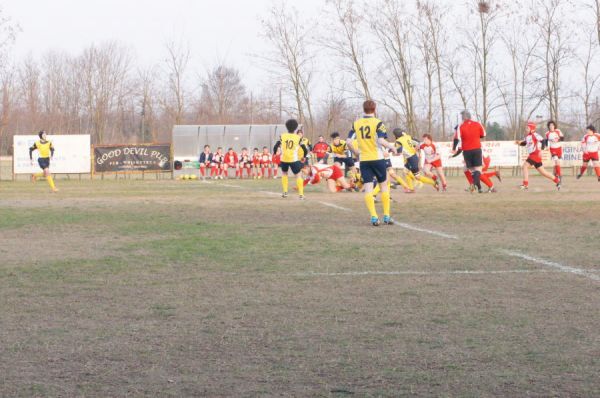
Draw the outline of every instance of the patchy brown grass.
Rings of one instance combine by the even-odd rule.
[[[559,194],[545,181],[534,179],[532,192],[518,192],[516,180],[508,180],[498,195],[470,195],[462,192],[463,180],[452,179],[453,189],[445,195],[425,189],[414,196],[396,193],[395,218],[412,225],[460,236],[457,241],[399,228],[369,228],[361,194],[328,195],[312,188],[305,203],[292,198],[285,200],[259,192],[279,190],[275,182],[235,182],[241,189],[212,184],[159,181],[62,182],[59,195],[47,196],[44,184],[1,184],[0,197],[0,396],[114,396],[135,395],[186,396],[391,396],[408,395],[449,396],[599,396],[600,350],[600,282],[578,275],[565,273],[503,254],[505,248],[597,273],[600,269],[594,237],[600,205],[600,185],[589,178],[579,182],[569,179]],[[425,272],[421,274],[316,276],[359,271]],[[451,274],[453,270],[490,271],[524,270],[530,273]],[[347,213],[320,205],[322,200],[353,210]]]

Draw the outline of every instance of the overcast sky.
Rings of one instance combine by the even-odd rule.
[[[261,17],[270,9],[271,0],[91,0],[0,0],[5,14],[20,25],[22,32],[18,35],[14,53],[18,59],[30,53],[37,57],[49,50],[63,50],[74,54],[93,43],[116,39],[132,47],[140,64],[150,65],[161,60],[164,55],[164,44],[167,39],[182,37],[189,42],[196,67],[205,67],[214,64],[217,59],[223,60],[241,70],[246,81],[256,88],[266,78],[250,54],[257,53],[266,48],[261,39]],[[296,2],[295,7],[305,15],[317,15],[323,4],[323,0],[305,0]]]

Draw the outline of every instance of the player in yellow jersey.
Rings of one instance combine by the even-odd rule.
[[[346,141],[341,139],[339,132],[335,132],[330,135],[332,140],[329,146],[329,153],[333,154],[333,162],[339,166],[344,167],[344,171],[352,173],[355,172],[355,164],[354,159],[350,156],[350,152]]]
[[[30,159],[33,166],[33,159],[32,155],[35,150],[39,152],[38,163],[43,172],[32,175],[32,182],[39,178],[45,177],[53,193],[59,192],[55,186],[54,181],[49,169],[50,165],[50,161],[54,154],[54,149],[52,142],[48,141],[45,131],[40,131],[38,134],[39,138],[29,150]]]
[[[304,181],[300,174],[303,166],[301,160],[307,156],[308,151],[305,145],[301,144],[301,136],[297,134],[299,126],[298,120],[290,119],[285,123],[288,132],[281,135],[280,139],[276,144],[273,150],[275,154],[280,147],[282,150],[280,167],[282,171],[282,184],[283,192],[282,197],[287,199],[288,193],[288,173],[290,169],[296,178],[296,184],[300,199],[304,200]]]
[[[384,216],[383,221],[385,225],[393,225],[394,221],[391,217],[391,203],[390,190],[387,181],[388,180],[386,163],[383,152],[387,147],[392,153],[396,153],[395,145],[387,141],[387,132],[383,122],[375,117],[376,106],[375,102],[371,100],[366,100],[363,105],[365,116],[355,121],[350,132],[347,143],[352,152],[359,156],[360,164],[360,170],[364,183],[365,195],[364,199],[371,216],[371,224],[374,226],[380,226],[380,221],[375,206],[375,199],[373,195],[374,183],[375,179],[381,187],[381,198]]]
[[[418,153],[419,143],[401,129],[396,128],[393,132],[396,139],[395,143],[397,150],[403,154],[405,159],[405,166],[407,170],[406,176],[408,185],[412,190],[414,187],[414,181],[419,182],[422,187],[422,183],[430,185],[439,191],[439,186],[438,182],[426,176],[421,175],[420,170],[420,161]]]

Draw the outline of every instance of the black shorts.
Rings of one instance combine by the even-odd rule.
[[[526,162],[532,166],[536,169],[537,169],[543,166],[543,163],[527,157]]]
[[[463,155],[465,162],[466,169],[470,169],[483,166],[483,157],[481,148],[471,150],[463,151]]]
[[[414,174],[420,173],[419,172],[419,158],[416,154],[406,159],[405,164],[406,168]]]
[[[281,162],[280,166],[283,173],[287,173],[291,169],[293,174],[299,174],[301,171],[303,167],[303,163],[300,161],[297,161],[293,162]]]
[[[386,166],[388,169],[393,168],[393,166],[391,160],[392,159],[387,158],[389,159],[385,159],[386,165]]]
[[[46,169],[50,167],[50,158],[38,158],[38,163],[40,167],[42,170]]]
[[[384,183],[387,179],[387,169],[386,162],[383,158],[379,160],[369,161],[360,161],[360,167],[361,177],[365,183],[373,182],[374,178],[380,183]]]
[[[338,163],[348,168],[354,167],[355,163],[353,158],[348,157],[344,158],[334,157],[334,163]]]

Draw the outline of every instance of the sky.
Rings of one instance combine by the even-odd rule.
[[[170,39],[182,39],[189,42],[193,58],[192,63],[196,68],[207,68],[221,61],[239,68],[247,84],[256,88],[266,79],[266,74],[261,71],[261,65],[252,55],[268,49],[261,36],[261,19],[269,10],[272,0],[84,0],[0,0],[4,13],[21,27],[14,48],[15,56],[19,59],[30,54],[37,57],[50,50],[63,50],[73,55],[92,44],[108,40],[117,40],[133,49],[139,66],[149,66],[162,60],[164,56],[164,43]],[[294,1],[294,6],[305,15],[317,15],[323,4],[323,0]]]

